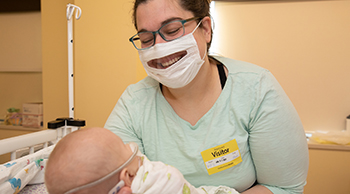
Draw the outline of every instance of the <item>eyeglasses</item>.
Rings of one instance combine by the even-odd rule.
[[[130,38],[129,41],[133,43],[134,47],[139,50],[142,50],[147,49],[153,46],[154,46],[156,38],[156,34],[158,34],[166,41],[171,41],[177,39],[181,37],[185,34],[185,28],[184,24],[187,22],[198,19],[200,19],[200,17],[195,17],[184,20],[177,20],[167,23],[162,26],[156,31],[146,31],[140,32]]]

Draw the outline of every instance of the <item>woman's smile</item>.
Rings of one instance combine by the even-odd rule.
[[[146,63],[151,67],[159,69],[165,69],[169,67],[178,61],[187,54],[187,51],[181,51],[158,59],[154,59]]]

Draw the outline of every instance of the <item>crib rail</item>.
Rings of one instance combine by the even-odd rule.
[[[55,141],[60,134],[57,134],[61,131],[60,130],[56,130],[48,129],[50,130],[45,130],[28,134],[10,138],[5,139],[0,141],[0,155],[8,153],[11,153],[11,160],[15,159],[16,158],[15,154],[16,150],[17,150],[28,147],[30,148],[30,152],[34,152],[34,148],[31,148],[36,145],[45,143],[47,144],[43,147],[47,147],[49,141]]]
[[[48,127],[49,129],[41,131],[15,137],[4,139],[0,141],[0,155],[4,154],[11,153],[11,160],[15,160],[17,158],[16,153],[17,151],[25,149],[29,149],[29,154],[32,154],[38,146],[43,148],[48,147],[49,143],[54,144],[58,142],[62,138],[66,135],[72,132],[77,130],[81,127],[85,126],[85,120],[76,120],[69,118],[59,118],[54,121],[48,122]]]

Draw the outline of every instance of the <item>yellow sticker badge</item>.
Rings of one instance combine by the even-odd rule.
[[[234,166],[242,162],[242,160],[238,146],[238,145],[235,139],[233,139],[233,140],[215,147],[211,148],[201,152],[202,157],[207,169],[209,175],[219,172]]]

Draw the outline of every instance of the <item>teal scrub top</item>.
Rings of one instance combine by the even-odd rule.
[[[106,122],[105,127],[121,137],[125,143],[134,142],[138,144],[141,152],[147,156],[151,161],[160,161],[178,168],[188,182],[197,187],[204,185],[213,186],[225,185],[241,192],[252,186],[256,182],[265,186],[274,193],[302,193],[306,180],[308,168],[308,151],[306,138],[301,121],[293,105],[275,78],[268,70],[249,63],[221,57],[214,57],[228,69],[227,81],[218,99],[209,111],[193,126],[178,116],[163,96],[158,82],[149,76],[135,84],[129,86],[123,93]],[[229,155],[224,160],[225,150],[220,149],[227,143],[238,147],[234,150],[230,147]],[[213,158],[217,154],[219,159],[210,161],[202,153],[212,153]],[[225,160],[230,160],[235,156],[235,161],[225,165]],[[207,171],[208,166],[214,168],[214,173]],[[212,167],[217,164],[221,166]]]

